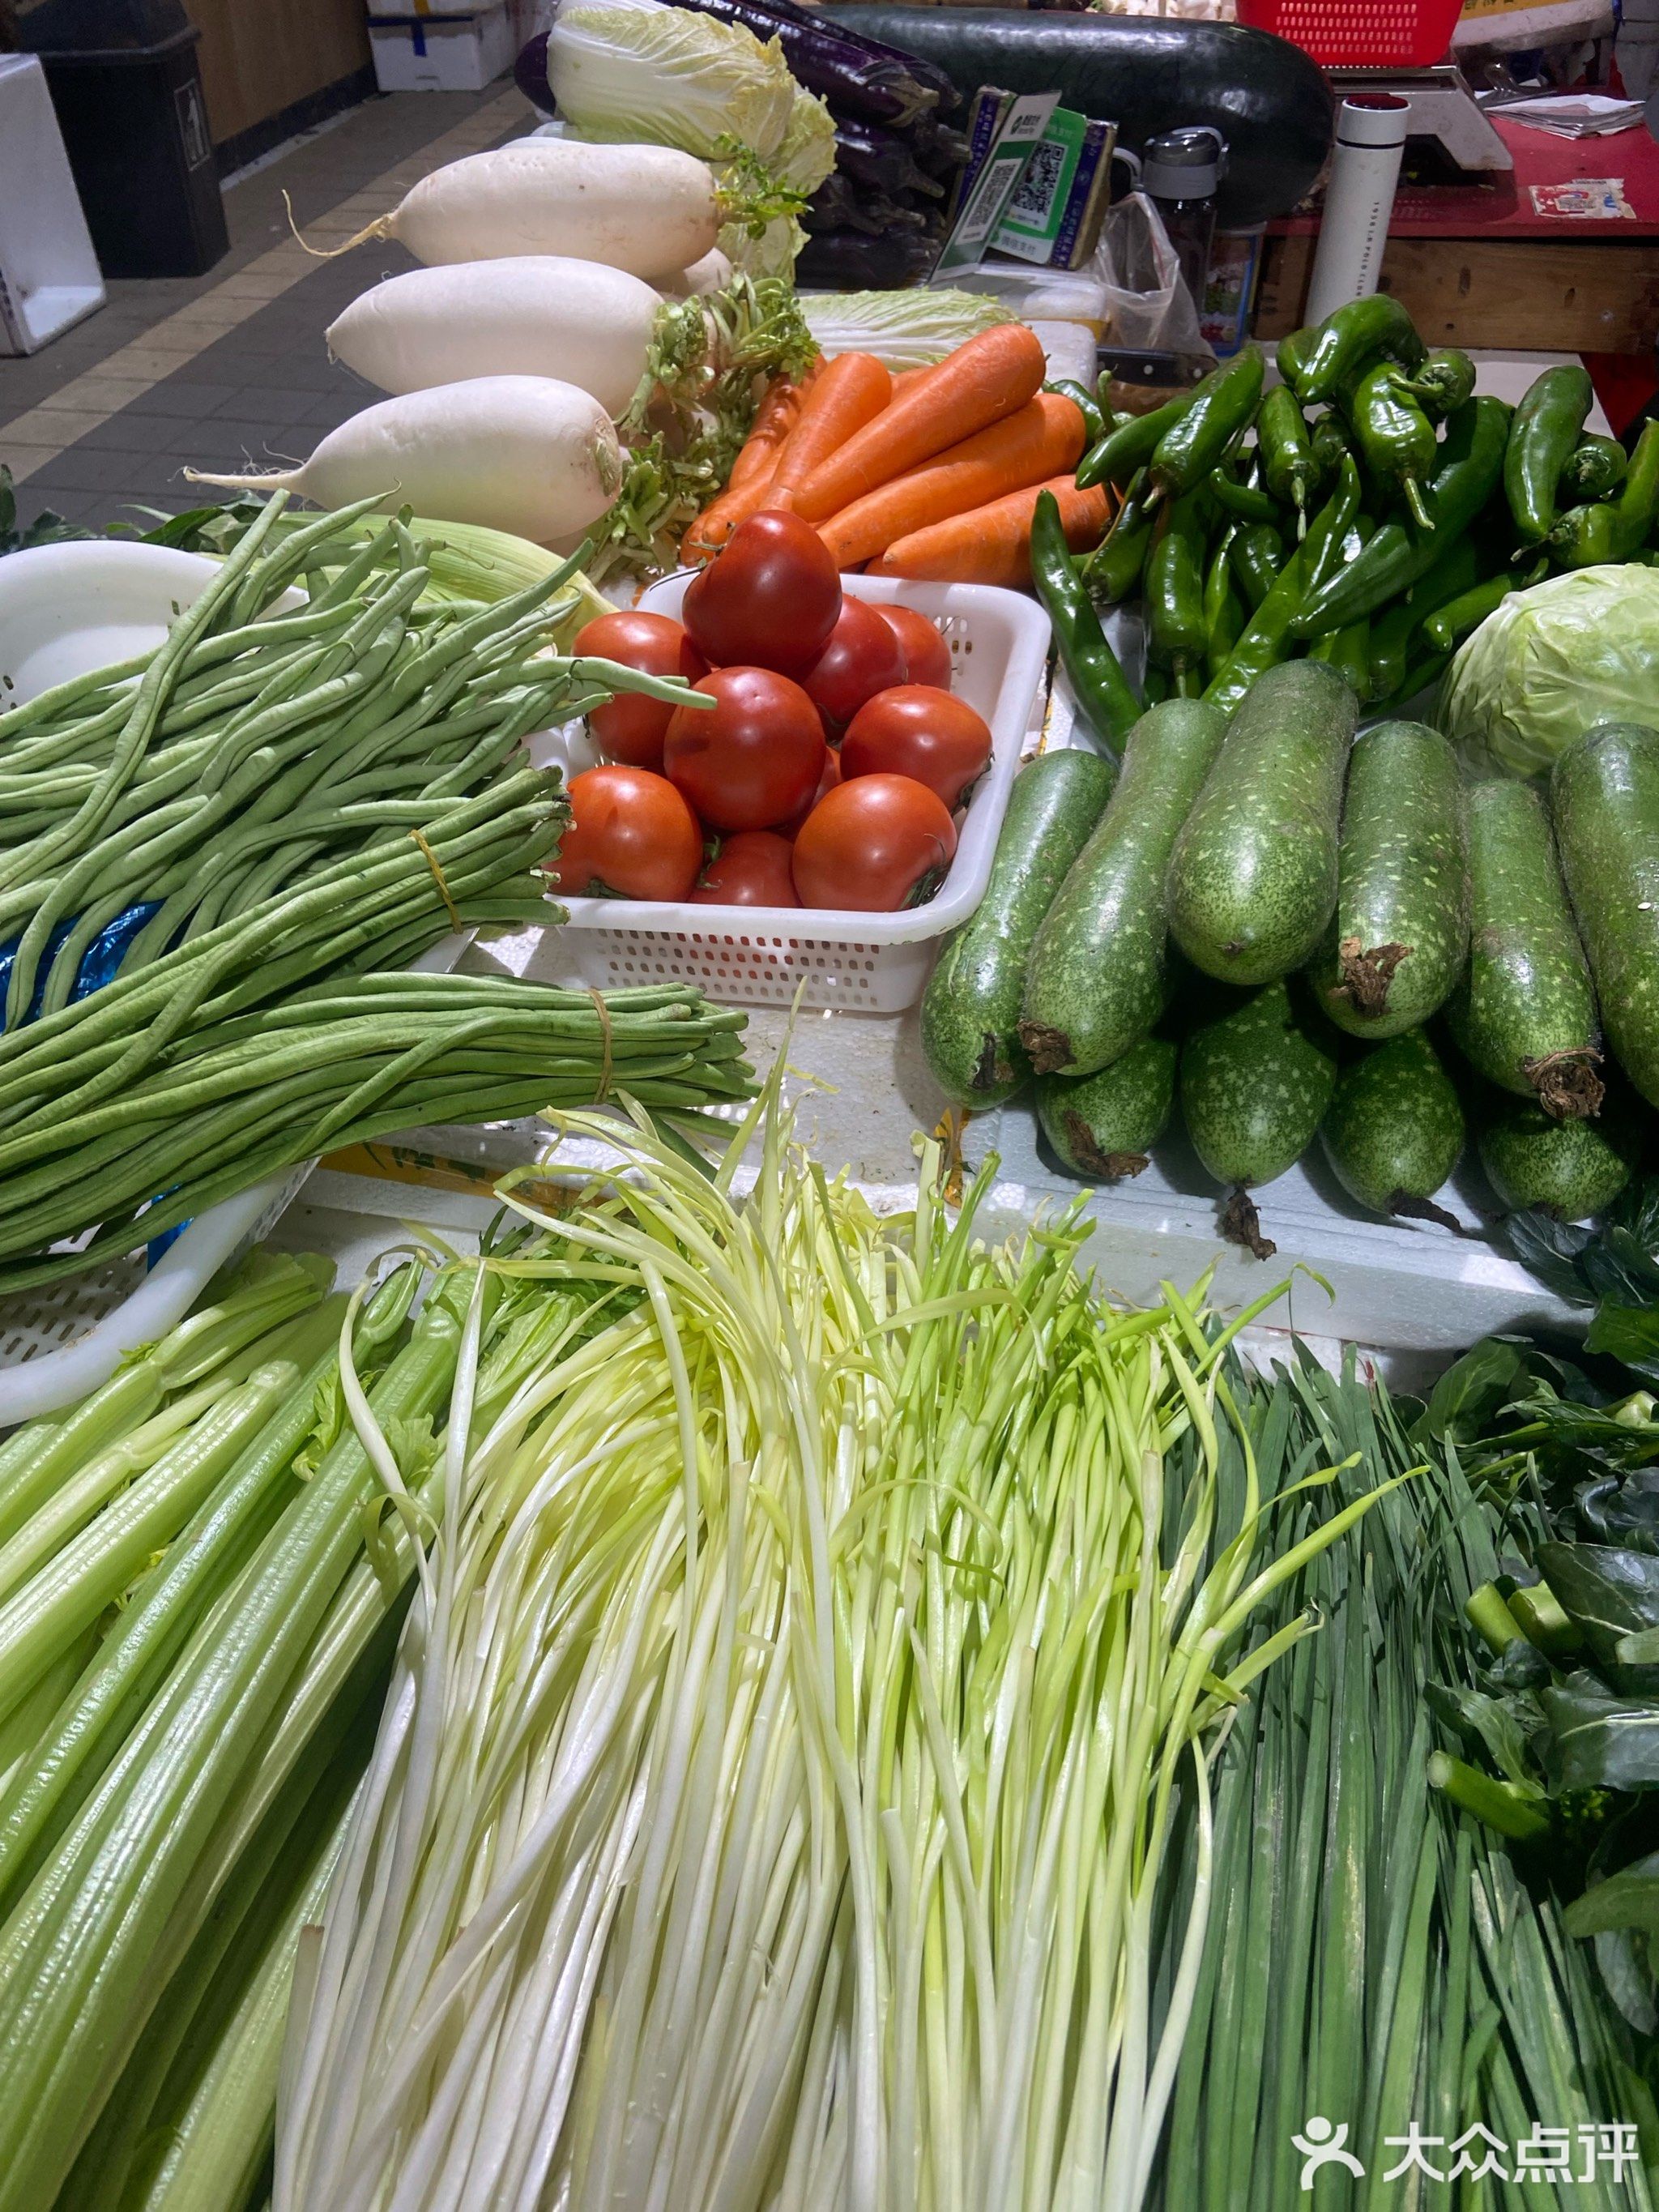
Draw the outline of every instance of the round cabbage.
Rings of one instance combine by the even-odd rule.
[[[1442,727],[1468,757],[1522,777],[1546,772],[1560,752],[1596,723],[1623,720],[1659,725],[1659,570],[1635,564],[1595,566],[1567,573],[1508,596],[1459,649],[1449,671],[1437,713]]]

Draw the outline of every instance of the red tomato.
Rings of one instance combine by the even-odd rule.
[[[956,830],[949,812],[936,794],[907,776],[877,774],[840,784],[815,807],[794,842],[793,871],[795,887],[804,907],[890,913],[906,905],[925,878],[945,867],[956,852]]]
[[[906,658],[906,673],[901,681],[950,690],[951,679],[951,659],[948,646],[933,623],[914,608],[897,604],[872,603],[897,636]]]
[[[816,531],[791,512],[764,511],[740,523],[720,553],[702,569],[688,586],[683,605],[684,620],[692,640],[713,668],[738,665],[769,669],[791,677],[802,677],[813,666],[835,628],[842,602],[840,578],[833,558]]]
[[[583,772],[573,780],[568,792],[574,815],[556,859],[546,870],[556,888],[574,896],[618,896],[653,901],[679,901],[688,896],[703,860],[703,841],[697,822],[683,797],[664,776],[625,765],[605,765]]]
[[[803,686],[820,711],[827,733],[836,738],[864,703],[878,692],[905,683],[907,663],[900,639],[870,603],[845,595],[836,628],[817,661],[803,680]]]
[[[835,750],[826,745],[823,769],[812,797],[797,813],[778,825],[778,834],[788,840],[793,840],[817,803],[842,781],[839,756]]]
[[[572,653],[604,658],[650,675],[682,677],[694,682],[708,672],[708,665],[679,623],[665,616],[639,610],[621,610],[593,618],[577,634]],[[674,708],[670,703],[626,692],[589,712],[588,726],[595,746],[607,760],[660,770],[664,738]]]
[[[822,772],[823,742],[818,714],[804,690],[789,678],[760,667],[720,667],[700,681],[695,689],[718,702],[713,711],[684,706],[674,710],[665,744],[664,769],[702,822],[722,831],[764,829],[783,821],[806,804]]]
[[[876,773],[907,775],[928,787],[952,811],[962,803],[964,793],[982,775],[991,757],[992,738],[988,726],[972,707],[946,692],[922,684],[906,684],[880,693],[861,708],[848,728],[842,749],[842,775],[849,780]]]
[[[724,841],[716,857],[708,864],[690,897],[694,903],[787,908],[799,906],[791,875],[792,848],[787,837],[770,830],[742,831]]]

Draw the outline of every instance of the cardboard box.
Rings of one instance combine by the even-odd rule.
[[[494,6],[471,14],[369,14],[368,30],[378,86],[382,92],[480,90],[511,67],[515,50],[505,0]]]

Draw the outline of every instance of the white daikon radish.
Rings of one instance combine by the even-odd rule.
[[[733,267],[727,255],[716,246],[688,269],[659,280],[659,289],[672,297],[705,296],[725,289],[732,281]]]
[[[516,375],[473,379],[393,398],[371,406],[326,436],[303,466],[271,474],[222,475],[185,471],[192,481],[234,488],[291,490],[330,510],[382,492],[381,511],[394,512],[404,504],[437,521],[480,524],[538,542],[568,538],[605,514],[617,495],[624,468],[620,445],[609,416],[593,396],[552,379]]]
[[[650,365],[652,343],[663,308],[660,295],[641,280],[616,267],[552,256],[527,256],[412,270],[390,277],[354,301],[326,331],[329,348],[348,367],[387,392],[400,394],[483,376],[521,375],[558,379],[591,394],[612,418],[626,410]]]
[[[332,251],[337,254],[368,240],[393,238],[428,266],[518,256],[556,256],[599,262],[651,281],[688,268],[714,248],[724,213],[714,175],[706,164],[676,149],[653,145],[588,143],[565,138],[532,137],[447,163],[413,186],[397,208]]]

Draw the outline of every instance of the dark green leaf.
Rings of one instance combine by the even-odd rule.
[[[1528,1375],[1527,1350],[1523,1339],[1492,1335],[1480,1340],[1449,1369],[1436,1384],[1422,1420],[1417,1425],[1413,1434],[1437,1442],[1452,1434],[1466,1437],[1483,1435]]]
[[[1659,1701],[1615,1696],[1598,1677],[1581,1669],[1540,1692],[1540,1703],[1551,1732],[1545,1747],[1545,1768],[1553,1793],[1609,1789],[1634,1791],[1659,1786]]]
[[[1606,1474],[1580,1486],[1575,1496],[1580,1526],[1587,1536],[1596,1543],[1659,1554],[1659,1468],[1637,1469],[1620,1479],[1617,1474]]]
[[[1659,1307],[1620,1305],[1604,1302],[1598,1309],[1585,1337],[1586,1351],[1613,1357],[1649,1383],[1659,1383]]]
[[[1593,1241],[1595,1231],[1580,1225],[1559,1222],[1547,1214],[1530,1209],[1506,1215],[1496,1228],[1498,1237],[1508,1244],[1516,1259],[1548,1288],[1571,1303],[1586,1306],[1594,1303],[1596,1293],[1589,1287],[1581,1265],[1582,1256]]]
[[[1538,1547],[1537,1565],[1560,1605],[1583,1632],[1590,1652],[1617,1693],[1642,1694],[1659,1689],[1659,1665],[1625,1665],[1617,1650],[1623,1638],[1659,1627],[1659,1557],[1626,1548],[1609,1546],[1547,1543]]]
[[[1656,1977],[1652,1962],[1652,1948],[1645,1935],[1627,1927],[1597,1933],[1593,1940],[1596,1962],[1611,2001],[1630,2025],[1644,2036],[1659,2031],[1659,2002],[1656,2002]]]
[[[1528,1712],[1519,1698],[1502,1701],[1465,1686],[1429,1684],[1425,1692],[1431,1711],[1461,1737],[1466,1747],[1478,1757],[1483,1751],[1503,1776],[1515,1783],[1535,1783],[1538,1778],[1537,1765],[1528,1749],[1528,1730],[1537,1721],[1536,1712]]]
[[[1566,1908],[1564,1917],[1569,1933],[1581,1938],[1616,1929],[1635,1929],[1659,1936],[1659,1853],[1638,1860],[1593,1886]]]

